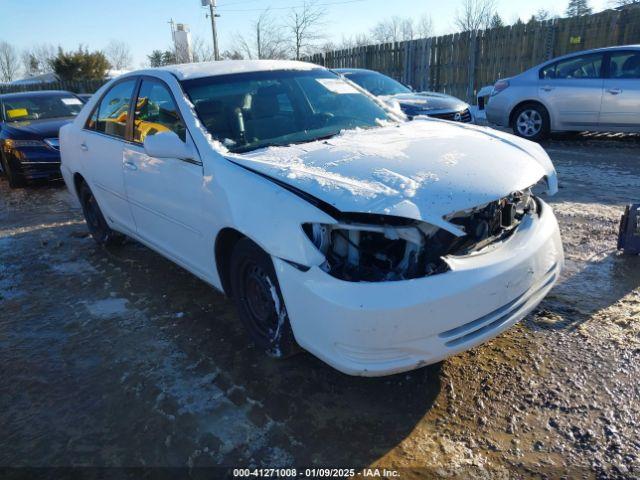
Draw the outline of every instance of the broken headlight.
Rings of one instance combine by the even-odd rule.
[[[548,193],[549,189],[549,184],[547,176],[543,176],[537,183],[530,188],[531,193],[536,196],[545,195]]]
[[[326,260],[321,266],[323,270],[337,278],[348,281],[357,281],[372,282],[402,280],[421,277],[445,271],[449,268],[441,257],[443,250],[434,247],[433,242],[429,241],[429,249],[427,246],[428,240],[434,237],[440,229],[423,223],[415,222],[403,222],[399,225],[355,223],[305,224],[303,228],[308,237],[325,256]]]

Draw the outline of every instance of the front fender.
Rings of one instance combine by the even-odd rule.
[[[222,194],[217,200],[222,202],[221,210],[226,213],[223,227],[233,228],[251,239],[270,255],[302,265],[308,266],[319,265],[325,260],[323,255],[319,252],[307,237],[302,228],[302,224],[311,222],[324,223],[337,223],[334,218],[314,206],[296,194],[257,174],[232,163],[219,156],[216,160],[215,183],[211,191],[219,188]]]

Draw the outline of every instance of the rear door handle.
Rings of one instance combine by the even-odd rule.
[[[80,148],[83,151],[88,151],[88,147],[85,142],[81,143]]]
[[[124,165],[124,167],[132,171],[136,171],[137,170],[137,166],[132,162],[128,161],[125,161],[123,165]]]
[[[619,88],[610,88],[612,89],[608,89],[608,92],[613,95],[616,95],[622,93],[622,90]]]
[[[551,86],[546,85],[548,86],[545,86],[541,87],[542,90],[548,92],[553,90],[555,88]]]

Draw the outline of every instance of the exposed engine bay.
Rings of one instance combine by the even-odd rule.
[[[342,222],[335,224],[305,224],[303,228],[310,239],[326,258],[321,268],[333,276],[346,281],[363,282],[395,281],[422,277],[444,272],[450,269],[443,257],[466,255],[477,252],[492,244],[505,240],[516,230],[525,216],[538,212],[538,204],[530,189],[513,193],[508,196],[484,205],[449,215],[445,219],[466,233],[460,237],[445,230],[423,222],[381,215],[346,215]]]

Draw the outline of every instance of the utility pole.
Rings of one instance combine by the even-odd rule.
[[[218,44],[216,24],[216,17],[221,16],[215,12],[216,6],[216,0],[202,0],[202,6],[206,7],[208,6],[210,11],[208,15],[211,19],[212,33],[213,41],[214,57],[215,61],[220,60]]]

